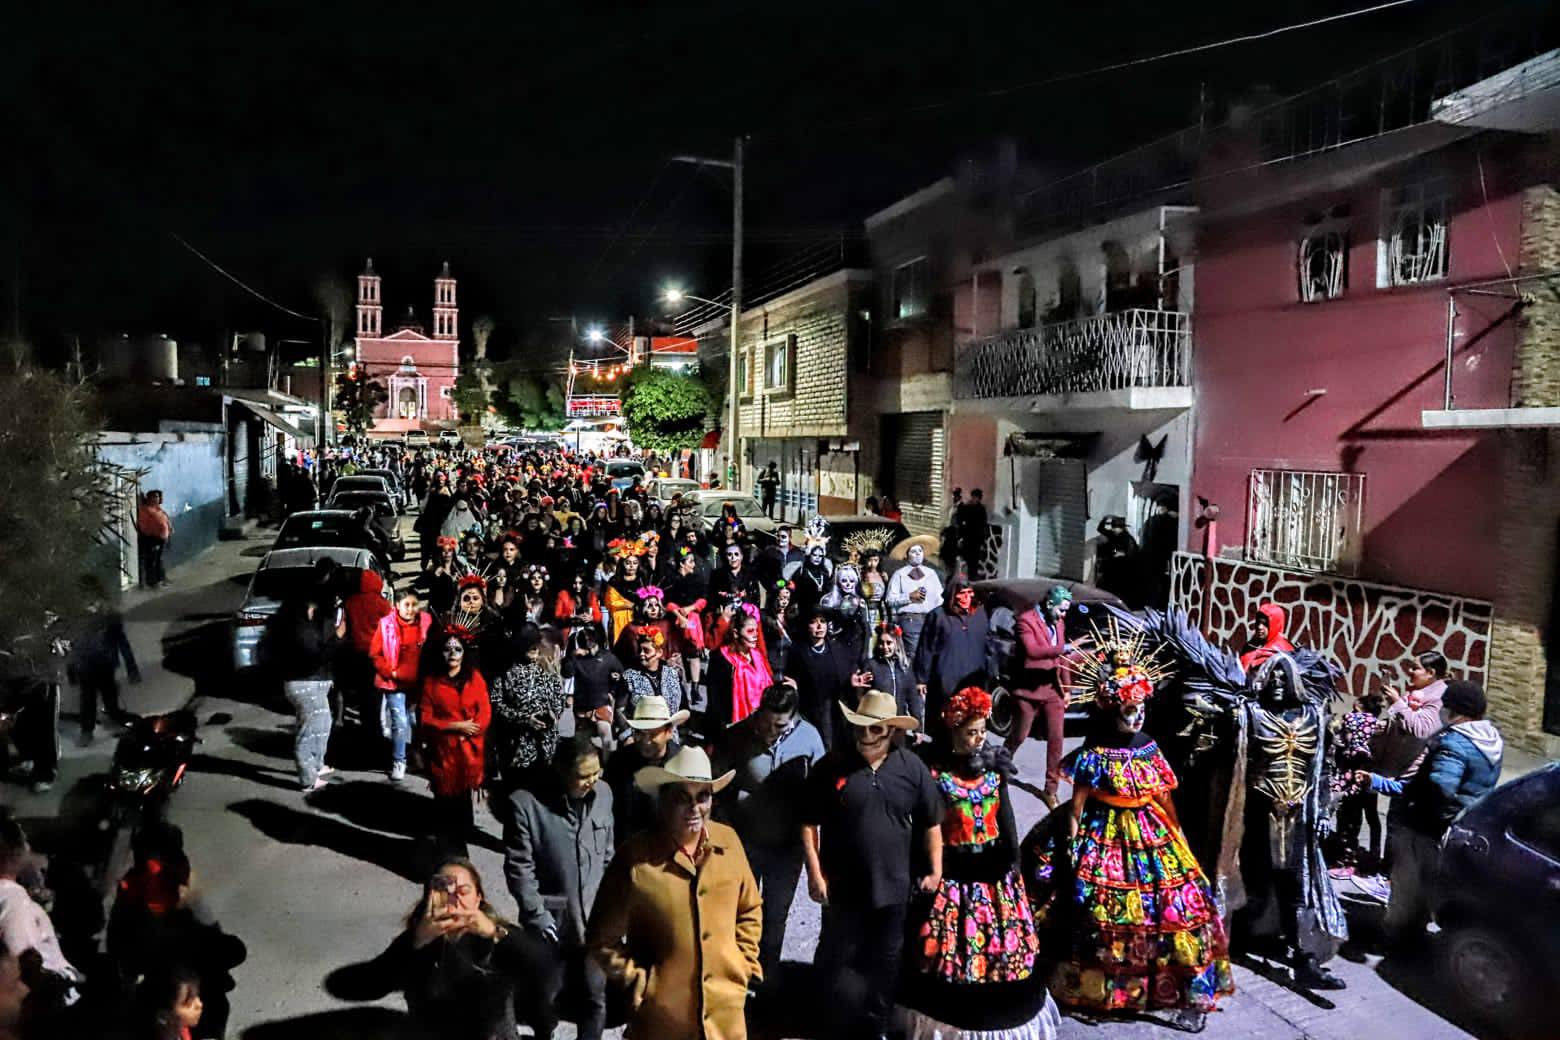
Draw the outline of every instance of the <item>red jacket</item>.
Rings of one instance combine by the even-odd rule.
[[[383,594],[383,581],[379,575],[370,569],[364,569],[360,577],[359,590],[346,598],[344,602],[348,637],[352,646],[361,653],[370,654],[379,620],[392,611]]]
[[[464,686],[460,687],[447,675],[431,676],[424,680],[419,715],[429,753],[428,765],[433,793],[443,797],[450,797],[480,789],[484,779],[485,736],[491,720],[491,710],[486,683],[479,672],[473,671]],[[443,726],[456,721],[474,721],[480,729],[476,736],[467,736],[445,730]]]
[[[1063,659],[1066,649],[1065,617],[1056,621],[1054,638],[1048,624],[1040,615],[1040,607],[1031,607],[1018,617],[1016,631],[1024,652],[1024,669],[1028,673],[1022,685],[1030,689],[1014,691],[1022,696],[1027,694],[1029,699],[1043,691],[1050,691],[1061,696],[1065,665]]]
[[[1244,669],[1249,673],[1257,668],[1276,653],[1292,653],[1295,648],[1285,637],[1285,630],[1287,623],[1287,613],[1283,607],[1273,603],[1259,605],[1258,611],[1267,617],[1269,625],[1269,634],[1267,640],[1259,647],[1249,649],[1240,655],[1240,661]]]
[[[375,672],[375,686],[380,689],[393,691],[414,685],[418,677],[421,654],[433,621],[432,616],[426,611],[419,611],[417,618],[410,625],[400,620],[399,614],[392,612],[379,620],[370,645],[370,654]],[[415,636],[415,640],[407,638],[409,632]]]

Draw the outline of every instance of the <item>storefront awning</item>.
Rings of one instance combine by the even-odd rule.
[[[718,448],[720,443],[720,430],[712,430],[705,434],[700,444],[700,450],[713,450]]]
[[[313,433],[304,431],[287,418],[270,409],[250,400],[234,398],[233,403],[243,407],[271,426],[298,440],[313,440]]]

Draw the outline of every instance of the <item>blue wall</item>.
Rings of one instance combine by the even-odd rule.
[[[166,555],[167,563],[176,564],[189,560],[216,542],[226,509],[224,439],[220,432],[148,433],[129,434],[106,432],[97,452],[102,459],[130,470],[145,471],[140,478],[141,492],[158,489],[164,492],[164,507],[175,527]]]

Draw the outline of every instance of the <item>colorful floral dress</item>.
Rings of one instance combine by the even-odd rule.
[[[1094,1010],[1211,1009],[1219,995],[1233,992],[1226,935],[1209,883],[1178,828],[1157,801],[1177,785],[1175,775],[1154,741],[1141,736],[1127,747],[1085,746],[1070,754],[1062,767],[1077,787],[1090,789],[1076,838],[1069,843],[1056,824],[1066,819],[1065,811],[1052,814],[1024,842],[1025,881],[1037,924],[1066,938],[1068,949],[1050,984],[1060,1003]]]
[[[929,919],[920,927],[919,971],[956,983],[1011,982],[1031,976],[1039,947],[1035,926],[1016,864],[1016,835],[1003,832],[998,820],[1003,793],[1001,775],[993,769],[971,779],[943,769],[933,769],[933,776],[949,808],[943,821],[944,877],[933,899]]]

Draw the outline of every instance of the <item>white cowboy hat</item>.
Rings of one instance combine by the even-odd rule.
[[[639,770],[635,776],[635,784],[641,791],[652,792],[666,784],[699,783],[710,784],[715,792],[719,792],[731,782],[735,775],[735,770],[731,770],[718,777],[714,777],[709,757],[701,747],[689,746],[682,749],[668,759],[663,766],[648,766]]]
[[[686,709],[672,714],[665,698],[657,695],[648,695],[635,702],[624,720],[629,727],[636,730],[653,730],[671,726],[681,725],[689,720],[691,713]]]
[[[875,725],[883,725],[904,730],[915,730],[919,724],[913,716],[897,714],[897,704],[892,694],[872,689],[862,696],[854,711],[844,702],[839,702],[846,719],[853,725],[863,727]]]

